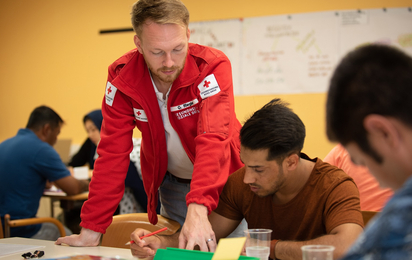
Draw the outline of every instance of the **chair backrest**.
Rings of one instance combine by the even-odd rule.
[[[1,216],[0,218],[0,239],[3,238],[4,238],[3,228],[3,224],[2,223]]]
[[[61,159],[64,163],[69,163],[70,159],[70,155],[72,139],[57,139],[57,140],[53,147],[59,155]]]
[[[148,230],[153,232],[160,229],[164,227],[169,228],[161,233],[168,235],[173,234],[178,231],[181,227],[179,223],[173,220],[164,217],[158,214],[158,222],[156,225],[152,225],[149,221],[147,213],[132,213],[128,214],[117,215],[113,216],[113,220],[111,224],[107,229],[105,234],[102,236],[101,246],[115,247],[120,248],[125,248],[129,249],[131,247],[125,244],[130,241],[130,235],[135,229],[140,228]]]
[[[58,228],[61,236],[66,236],[66,232],[65,231],[64,226],[61,222],[54,218],[50,217],[29,218],[25,219],[21,219],[11,220],[9,214],[5,214],[4,219],[4,237],[10,237],[10,228],[15,227],[25,226],[38,224],[48,222],[55,224]]]
[[[364,225],[366,226],[369,221],[378,213],[380,212],[374,211],[360,211],[362,212],[363,222],[364,220]]]

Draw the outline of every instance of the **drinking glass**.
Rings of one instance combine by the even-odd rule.
[[[302,259],[305,260],[333,260],[333,252],[335,248],[334,246],[324,245],[307,245],[301,247],[302,251]]]
[[[259,260],[268,260],[270,252],[270,250],[271,234],[272,230],[268,229],[250,229],[243,231],[245,232],[246,240],[246,255],[248,256],[257,257],[261,259]]]

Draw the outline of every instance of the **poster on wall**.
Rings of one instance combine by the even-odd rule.
[[[191,32],[189,42],[196,43],[218,49],[224,52],[231,62],[233,82],[235,93],[240,87],[240,71],[241,49],[240,41],[242,24],[241,19],[235,19],[229,20],[203,22],[198,22],[190,23],[189,28]],[[240,94],[239,92],[234,94]]]
[[[366,44],[387,44],[400,48],[412,56],[412,8],[383,8],[377,9],[334,11],[288,15],[281,15],[217,21],[191,23],[190,27],[191,31],[190,41],[220,49],[228,56],[232,64],[235,95],[297,94],[302,93],[323,93],[327,91],[329,81],[334,69],[342,57],[349,51]]]
[[[394,46],[412,55],[412,10],[409,8],[391,8],[389,9],[382,9],[362,10],[341,12],[339,24],[340,28],[339,45],[340,57],[342,57],[351,50],[360,46],[371,44],[384,44]]]
[[[337,53],[337,27],[335,14],[329,13],[316,13],[288,16],[279,16],[244,19],[242,44],[243,48],[241,80],[242,86],[241,94],[245,95],[286,93],[321,92],[325,91],[324,81],[329,78],[332,71],[332,66],[336,63]]]

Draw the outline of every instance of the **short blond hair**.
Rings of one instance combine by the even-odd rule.
[[[141,35],[142,29],[143,24],[149,20],[159,24],[165,24],[169,23],[176,24],[187,27],[188,29],[189,19],[189,12],[184,4],[179,0],[139,0],[132,6],[131,19],[132,25],[135,32],[138,37],[142,36]]]

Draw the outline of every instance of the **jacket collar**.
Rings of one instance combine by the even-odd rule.
[[[153,91],[153,87],[147,87],[152,85],[148,68],[143,56],[136,50],[132,55],[128,61],[126,61],[124,66],[121,70],[116,78],[111,83],[118,88],[124,93],[132,97],[136,95],[146,94]],[[194,83],[201,73],[196,63],[195,57],[191,53],[191,48],[194,44],[189,44],[189,49],[184,68],[178,78],[173,82],[172,89],[189,86]]]

